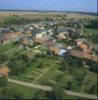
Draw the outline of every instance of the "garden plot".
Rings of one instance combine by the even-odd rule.
[[[81,88],[81,92],[83,92],[95,94],[96,93],[97,95],[97,74],[92,72],[88,72],[87,76],[85,78],[85,82],[84,80],[83,84]]]

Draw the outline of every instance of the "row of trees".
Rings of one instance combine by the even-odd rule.
[[[85,27],[90,28],[97,29],[98,27],[98,19],[93,19],[95,20],[90,20],[88,24],[86,25],[85,26]]]

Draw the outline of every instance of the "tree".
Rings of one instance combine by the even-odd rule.
[[[69,81],[68,80],[67,85],[66,89],[68,90],[71,90],[71,85],[72,85],[71,81]]]
[[[56,100],[56,97],[54,93],[50,91],[48,91],[47,90],[46,95],[48,99],[49,100]]]
[[[7,60],[8,60],[8,57],[6,55],[2,54],[0,54],[0,63],[2,63]]]
[[[24,99],[24,94],[19,91],[16,89],[14,88],[16,87],[6,87],[2,88],[0,95],[0,99]]]
[[[92,19],[92,21],[91,19],[87,25],[85,25],[85,27],[90,28],[97,29],[98,27],[98,19]]]
[[[67,71],[69,67],[68,63],[65,61],[64,60],[64,59],[60,61],[60,65],[61,65],[59,68],[59,70],[63,71]]]
[[[90,40],[94,43],[98,43],[98,34],[93,34],[90,36]]]
[[[55,85],[54,87],[53,85],[53,89],[52,92],[54,96],[55,98],[56,96],[56,99],[60,100],[65,99],[65,97],[64,88],[57,85]]]
[[[44,66],[43,62],[39,62],[37,66],[37,68],[43,68]]]
[[[46,92],[41,90],[40,90],[36,92],[32,99],[35,100],[36,100],[43,99],[41,100],[47,99]]]
[[[24,60],[20,58],[22,57],[17,57],[19,58],[15,57],[17,58],[11,60],[8,64],[11,70],[10,76],[11,75],[19,75],[24,72],[26,71],[26,67],[28,66],[26,66],[27,64],[23,61]]]
[[[6,86],[8,82],[7,79],[8,78],[4,76],[0,76],[0,87]]]

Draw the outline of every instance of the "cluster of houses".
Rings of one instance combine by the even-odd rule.
[[[48,29],[46,28],[47,24],[47,23],[44,23],[40,22],[38,23],[33,23],[26,25],[13,26],[6,28],[0,28],[0,42],[1,44],[10,42],[11,41],[20,41],[22,45],[26,46],[30,44],[31,45],[33,45],[34,42],[37,42],[50,47],[50,46],[52,47],[65,48],[63,47],[66,46],[61,43],[56,42],[59,40],[71,40],[73,36],[77,35],[78,33],[80,36],[82,32],[83,34],[83,28],[81,24],[80,30],[78,29],[79,30],[74,29],[66,28],[63,26],[57,26],[56,30],[56,32],[54,28],[48,28]],[[92,50],[91,49],[87,43],[86,45],[86,39],[81,38],[76,40],[75,39],[76,45],[76,46],[81,48],[83,51],[84,52],[90,54]],[[51,22],[50,24],[48,23],[48,25],[52,26],[58,24],[56,23]],[[75,23],[77,23],[77,21],[72,22]],[[11,30],[13,29],[16,31]],[[54,36],[55,34],[55,38]],[[69,48],[69,45],[68,46]]]
[[[13,41],[18,40],[19,36],[21,33],[19,32],[14,32],[9,29],[11,28],[0,28],[0,44],[5,44],[11,42],[9,41]]]
[[[76,45],[70,45],[58,42],[60,40],[70,40],[75,36],[78,34],[78,35],[82,35],[80,34],[83,33],[83,28],[81,24],[80,27],[80,31],[78,28],[78,30],[61,26],[58,25],[57,24],[56,22],[46,23],[38,22],[40,23],[33,23],[26,25],[13,26],[6,28],[0,28],[0,44],[4,44],[9,42],[12,41],[19,41],[20,45],[20,49],[23,48],[27,48],[25,49],[30,50],[29,46],[33,47],[34,42],[35,43],[38,43],[42,45],[43,46],[48,47],[49,50],[55,54],[60,56],[64,56],[68,55],[75,56],[80,58],[84,58],[92,60],[98,62],[98,57],[94,52],[93,46],[90,46],[85,38],[78,38],[74,40],[75,44]],[[57,28],[52,27],[46,28],[47,24],[51,26],[53,26],[57,25]],[[79,49],[74,49],[77,48]],[[74,23],[76,23],[75,21]]]

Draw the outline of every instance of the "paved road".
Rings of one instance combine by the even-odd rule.
[[[52,91],[52,87],[48,86],[43,85],[45,86],[41,85],[33,84],[34,83],[29,83],[21,81],[8,78],[8,82],[14,83],[25,86],[32,88],[34,88],[46,91]],[[95,95],[86,94],[72,91],[65,90],[64,92],[69,95],[80,97],[86,98],[90,99],[97,100],[97,96]]]

